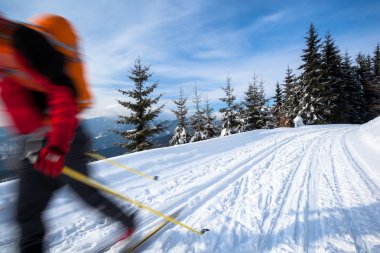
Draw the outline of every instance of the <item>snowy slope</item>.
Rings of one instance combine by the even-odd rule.
[[[380,118],[361,126],[347,125],[309,126],[293,129],[259,130],[196,143],[158,149],[113,158],[114,160],[151,175],[160,175],[160,181],[154,182],[122,170],[104,162],[91,163],[93,177],[122,193],[167,214],[180,207],[186,207],[178,220],[196,229],[207,228],[211,230],[201,237],[181,227],[172,225],[144,247],[145,252],[380,252]],[[95,252],[96,248],[105,243],[114,232],[118,230],[118,225],[86,208],[68,189],[59,192],[44,216],[49,222],[49,232],[46,239],[51,252]],[[0,252],[11,252],[15,251],[16,227],[12,220],[17,182],[0,183]],[[142,210],[139,215],[141,225],[137,235],[144,235],[162,220]],[[123,203],[126,209],[131,206]]]

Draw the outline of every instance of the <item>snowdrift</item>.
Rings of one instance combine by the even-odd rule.
[[[380,155],[380,145],[380,116],[367,123],[360,126],[360,131],[363,136],[368,144],[372,145],[373,148],[378,149],[379,153],[378,154]]]

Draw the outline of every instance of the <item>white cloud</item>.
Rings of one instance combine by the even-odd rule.
[[[208,95],[211,104],[220,104],[219,98],[223,97],[224,94],[221,88],[225,86],[226,75],[229,72],[232,77],[232,85],[239,100],[243,98],[243,94],[246,90],[254,72],[263,77],[265,90],[267,97],[274,95],[274,89],[277,81],[282,82],[284,78],[288,63],[293,69],[298,67],[300,61],[298,55],[301,50],[295,47],[269,52],[246,58],[238,59],[232,62],[226,61],[213,66],[206,63],[187,62],[179,61],[179,63],[163,64],[156,67],[153,71],[158,74],[165,80],[186,80],[175,84],[168,85],[161,81],[157,89],[156,93],[164,92],[165,94],[160,103],[166,103],[168,109],[175,109],[171,99],[177,99],[181,87],[184,89],[185,95],[188,99],[189,105],[191,108],[191,99],[193,95],[193,89],[195,81],[200,92]],[[96,93],[98,97],[93,113],[101,115],[114,115],[121,112],[124,109],[116,103],[116,98],[123,99],[118,92],[113,89],[102,88],[98,89]],[[152,76],[152,81],[157,81],[156,76]],[[115,84],[125,84],[122,81]],[[171,114],[169,110],[167,114]],[[185,81],[190,79],[192,81]]]
[[[285,29],[285,25],[290,22],[296,23],[301,16],[303,21],[316,12],[303,8],[306,6],[288,8],[278,7],[266,12],[255,8],[255,2],[243,7],[252,9],[252,15],[247,18],[243,24],[239,24],[240,10],[221,6],[219,2],[195,0],[181,2],[169,0],[156,1],[140,0],[123,1],[119,0],[111,1],[101,0],[92,2],[70,0],[62,2],[43,0],[27,0],[18,2],[6,3],[11,17],[24,20],[36,13],[43,12],[53,12],[63,15],[73,22],[83,40],[84,58],[87,65],[89,80],[93,86],[96,97],[94,109],[86,113],[91,116],[113,114],[120,110],[116,100],[119,95],[116,88],[129,89],[133,85],[128,78],[128,71],[137,57],[141,57],[144,65],[151,65],[151,69],[155,74],[151,80],[160,82],[157,93],[165,93],[162,101],[167,103],[168,108],[172,107],[171,99],[177,98],[179,87],[184,88],[187,96],[192,97],[192,90],[195,80],[200,91],[208,94],[211,103],[219,103],[227,73],[231,74],[233,87],[240,100],[254,71],[263,77],[266,95],[273,96],[275,84],[283,81],[287,65],[296,70],[300,63],[300,56],[304,43],[305,29],[296,41],[286,43],[281,40],[289,35],[283,33],[279,34],[279,29]],[[351,54],[368,47],[368,41],[376,40],[376,36],[368,35],[368,31],[357,37],[353,33],[336,36],[338,44],[342,50],[348,48]]]

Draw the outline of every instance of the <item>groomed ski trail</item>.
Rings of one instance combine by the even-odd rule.
[[[160,203],[170,201],[172,206],[187,205],[188,217],[182,221],[193,226],[206,227],[212,229],[201,239],[176,227],[162,235],[162,238],[145,249],[146,252],[188,252],[193,250],[203,252],[374,252],[379,247],[380,225],[376,218],[380,216],[378,187],[355,162],[345,143],[346,136],[356,127],[341,126],[332,128],[327,127],[278,137],[262,138],[249,144],[244,145],[234,152],[233,150],[212,157],[196,158],[195,165],[190,162],[182,167],[181,173],[174,175],[174,181],[169,177],[165,185],[165,191],[153,196],[150,191],[149,201]],[[360,193],[365,194],[361,199],[357,197]]]
[[[141,152],[113,158],[117,162],[125,164],[144,173],[161,177],[158,182],[151,182],[103,162],[91,163],[93,177],[114,189],[165,213],[170,213],[180,207],[184,208],[179,220],[196,229],[207,228],[211,230],[200,236],[171,224],[153,240],[148,241],[140,251],[147,252],[325,252],[380,252],[380,173],[372,164],[380,164],[380,159],[375,157],[371,162],[363,162],[361,155],[372,149],[364,144],[357,148],[352,137],[361,138],[358,125],[328,125],[324,126],[310,126],[294,129],[259,130],[196,143]],[[63,191],[47,211],[47,220],[52,221],[51,232],[46,236],[51,252],[92,252],[117,229],[117,225],[85,208],[78,208],[79,202],[73,203],[71,195]],[[145,211],[141,211],[138,236],[142,236],[163,220]],[[3,240],[11,242],[13,238],[9,237]],[[122,203],[127,209],[128,204]]]

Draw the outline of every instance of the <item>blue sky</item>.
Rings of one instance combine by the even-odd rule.
[[[94,109],[87,112],[87,116],[111,115],[120,112],[120,106],[116,103],[116,99],[125,99],[115,89],[129,89],[133,85],[128,78],[128,71],[137,57],[141,57],[143,64],[150,65],[154,75],[151,81],[159,81],[158,93],[164,93],[162,102],[166,104],[164,115],[174,117],[170,110],[174,106],[171,100],[177,98],[181,86],[189,98],[188,107],[192,108],[191,99],[195,81],[200,92],[207,94],[212,105],[218,108],[220,104],[219,98],[224,95],[222,90],[228,73],[232,76],[232,85],[238,98],[242,97],[254,73],[261,75],[263,80],[267,97],[273,96],[276,82],[282,82],[288,65],[295,70],[301,64],[300,57],[302,50],[305,46],[305,38],[310,22],[314,23],[321,37],[330,31],[341,51],[347,50],[353,56],[360,52],[371,55],[380,39],[380,1],[323,0],[317,1],[278,1],[270,0],[262,1],[254,0],[250,1],[234,0],[225,1],[190,0],[186,1],[164,0],[105,0],[87,1],[70,0],[64,1],[38,0],[22,0],[18,1],[1,1],[0,10],[9,18],[25,21],[36,14],[43,12],[50,12],[63,15],[73,22],[81,37],[84,59],[87,65],[88,76],[96,96]]]

